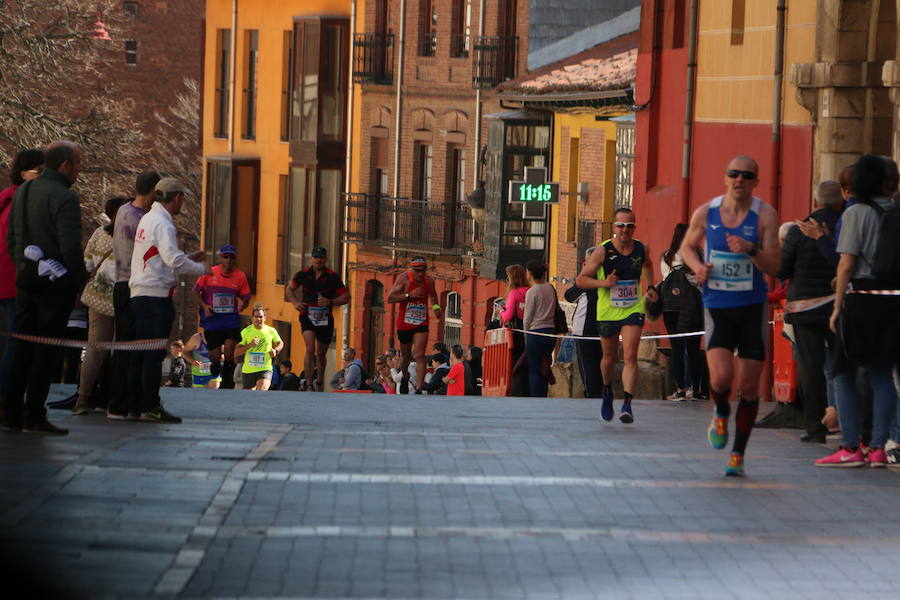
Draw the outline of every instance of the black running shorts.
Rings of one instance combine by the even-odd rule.
[[[226,340],[233,340],[236,342],[240,342],[241,338],[241,329],[230,329],[228,330],[204,330],[204,334],[208,348],[213,349],[222,347]]]
[[[418,333],[428,333],[428,325],[422,325],[410,330],[397,330],[397,337],[400,344],[408,345],[413,343],[414,335]]]
[[[332,341],[334,337],[334,327],[333,322],[329,319],[329,325],[325,326],[315,326],[305,315],[300,317],[301,331],[304,332],[311,331],[315,333],[316,339],[320,344],[329,345]]]
[[[737,307],[721,308],[708,308],[704,310],[705,320],[706,349],[717,348],[724,348],[732,352],[737,350],[738,357],[753,360],[764,361],[766,357],[766,339],[768,331],[767,309],[765,303]]]

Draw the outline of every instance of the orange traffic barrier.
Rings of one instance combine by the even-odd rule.
[[[774,312],[773,343],[773,357],[772,364],[774,384],[774,400],[781,402],[795,402],[797,397],[797,378],[796,363],[794,359],[792,344],[783,334],[784,328],[784,311],[777,308]]]
[[[483,369],[483,377],[482,396],[508,396],[511,388],[512,375],[513,333],[509,328],[499,328],[486,331],[482,357]]]
[[[373,390],[369,389],[353,390],[344,390],[336,389],[331,392],[336,393],[360,393],[362,394],[373,393]]]

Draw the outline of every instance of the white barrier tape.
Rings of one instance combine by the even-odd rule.
[[[509,328],[512,331],[531,335],[555,338],[569,338],[577,340],[590,341],[599,341],[605,338],[590,336],[580,336],[572,334],[554,334]],[[664,339],[690,337],[704,335],[705,331],[697,331],[695,332],[641,336],[640,340],[659,339]]]
[[[850,289],[848,293],[865,294],[873,295],[892,296],[900,296],[900,290],[860,290]]]
[[[132,341],[106,342],[66,339],[68,338],[56,338],[26,334],[0,332],[0,337],[10,337],[35,344],[48,345],[71,348],[96,348],[106,350],[139,351],[152,350],[166,350],[169,340],[165,338],[136,340]]]
[[[828,296],[815,298],[790,301],[786,302],[784,309],[784,314],[793,314],[813,310],[834,301],[835,296],[833,294]]]

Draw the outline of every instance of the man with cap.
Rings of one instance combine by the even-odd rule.
[[[317,246],[311,251],[312,265],[308,268],[297,272],[285,288],[285,300],[292,303],[298,312],[306,350],[304,360],[304,367],[307,378],[306,391],[323,391],[326,363],[326,353],[334,335],[334,321],[331,308],[347,304],[350,300],[350,295],[338,274],[326,267],[327,251],[323,246]]]
[[[203,262],[206,252],[200,251],[187,255],[178,248],[176,228],[172,218],[180,212],[189,190],[177,178],[168,177],[160,180],[156,187],[157,201],[139,221],[135,237],[129,283],[132,309],[136,320],[136,332],[138,339],[168,339],[175,316],[172,297],[177,282],[176,275],[200,276],[209,272],[209,266]],[[170,414],[162,406],[159,395],[161,369],[166,349],[140,351],[135,358],[140,367],[140,378],[133,383],[138,389],[137,393],[139,420],[151,422],[180,423],[181,419]],[[133,414],[133,409],[129,409],[129,415]]]
[[[214,378],[222,376],[222,389],[233,389],[234,357],[235,346],[241,337],[240,313],[246,308],[251,297],[251,292],[248,281],[244,273],[236,268],[236,248],[230,244],[225,244],[219,251],[222,263],[212,267],[210,273],[199,278],[194,287],[193,292],[198,303],[200,315],[200,325],[204,330],[211,363],[210,373]],[[224,346],[224,368],[221,360]]]
[[[387,302],[399,304],[396,323],[397,334],[402,358],[401,367],[405,380],[409,380],[409,365],[412,359],[416,364],[416,377],[415,386],[416,390],[421,390],[426,371],[425,349],[427,344],[429,327],[429,306],[437,319],[441,319],[441,310],[433,279],[426,275],[427,263],[425,257],[418,256],[411,258],[410,265],[411,269],[398,276],[387,298]]]

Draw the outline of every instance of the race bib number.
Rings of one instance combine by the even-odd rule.
[[[266,353],[262,352],[249,352],[247,356],[247,364],[252,367],[266,367]]]
[[[615,308],[628,308],[635,305],[639,300],[639,280],[619,280],[610,290],[611,306]]]
[[[207,375],[211,375],[211,363],[201,362],[197,366],[198,375],[206,376]]]
[[[742,253],[734,253],[716,250],[711,250],[710,257],[712,267],[707,285],[709,289],[729,292],[748,291],[753,290],[753,265],[749,256]]]
[[[330,307],[309,306],[308,309],[308,318],[312,325],[317,327],[328,326],[329,322],[329,317]]]
[[[425,304],[407,304],[404,320],[404,322],[409,325],[418,326],[424,324],[427,318],[427,309]]]
[[[231,314],[235,312],[235,296],[227,293],[214,293],[212,298],[213,302],[212,307],[215,314]]]

